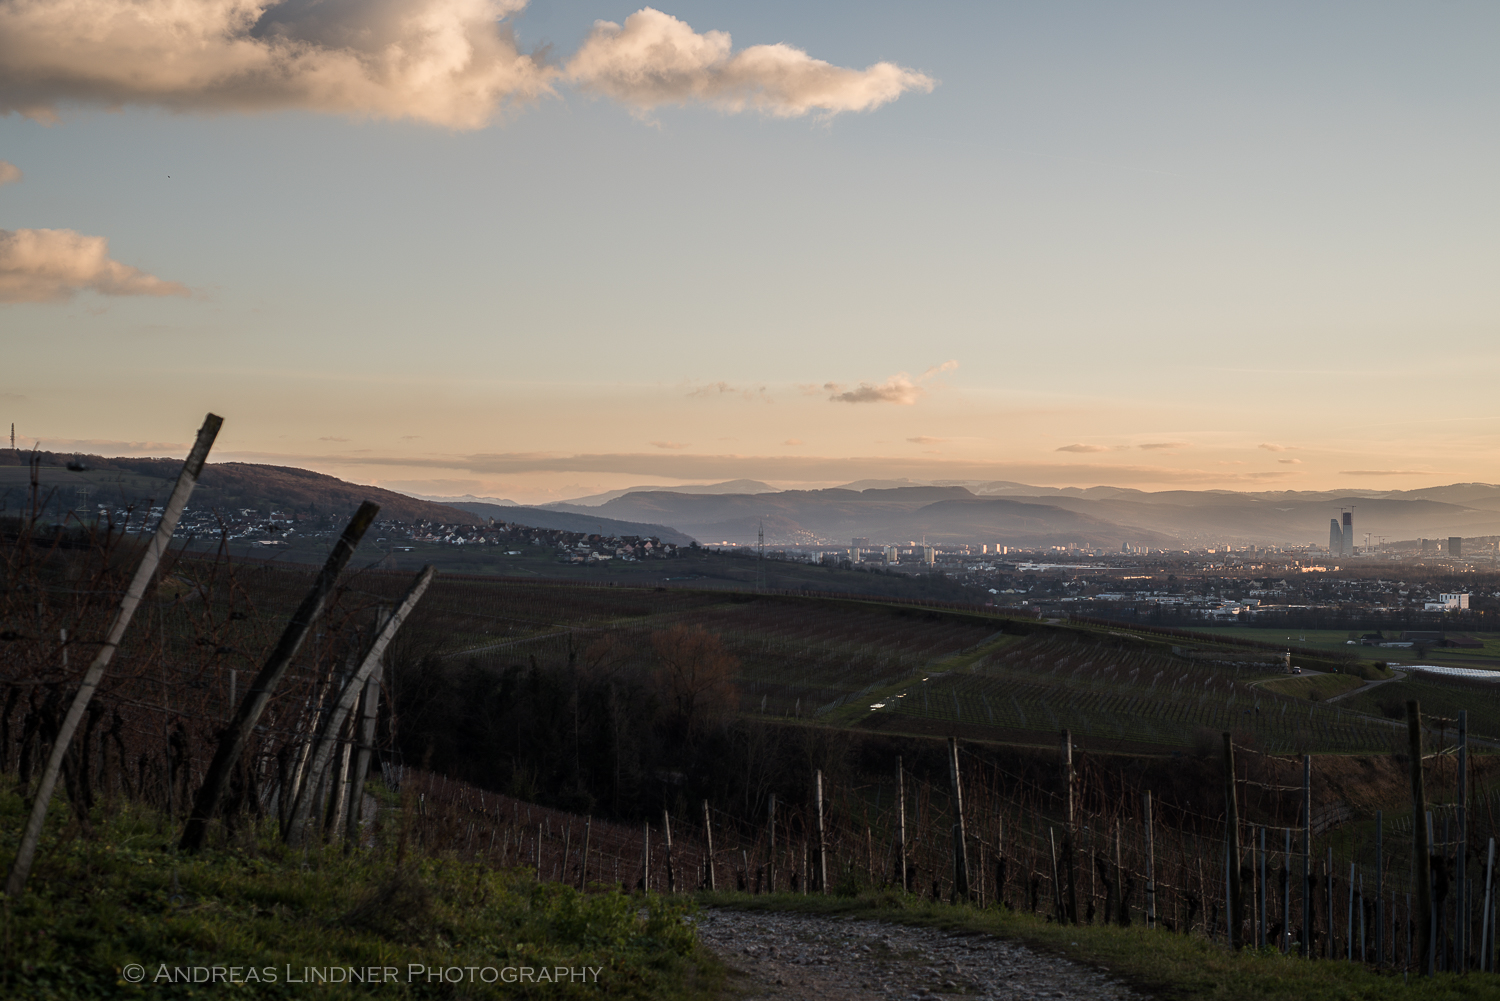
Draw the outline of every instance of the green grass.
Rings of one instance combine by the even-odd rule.
[[[67,804],[57,803],[49,819],[50,831],[24,896],[6,903],[0,918],[0,997],[47,999],[123,997],[224,997],[227,985],[160,982],[164,969],[224,967],[275,971],[276,981],[236,985],[231,996],[251,998],[440,997],[600,997],[687,999],[716,997],[724,984],[720,963],[697,948],[687,917],[692,901],[628,896],[615,891],[584,894],[558,884],[534,884],[525,872],[503,871],[456,858],[401,854],[394,845],[346,854],[334,848],[290,852],[271,837],[239,837],[235,847],[177,858],[159,815],[128,807],[98,821],[92,837],[80,837],[75,822],[64,824]],[[412,963],[425,968],[599,967],[598,986],[578,983],[456,986],[409,978]],[[394,984],[305,986],[287,981],[308,967],[372,967],[397,969]],[[8,788],[0,797],[6,858],[14,848],[20,820],[20,798]],[[145,983],[135,988],[121,976],[131,963],[145,968]]]
[[[1415,663],[1435,663],[1477,667],[1494,666],[1500,661],[1500,634],[1475,632],[1457,627],[1450,628],[1448,632],[1473,637],[1484,643],[1483,648],[1467,649],[1433,646],[1423,655],[1415,648],[1390,648],[1349,645],[1350,630],[1317,630],[1246,626],[1193,626],[1190,630],[1210,638],[1225,637],[1275,644],[1287,644],[1295,647],[1351,654],[1359,659]],[[1356,630],[1355,636],[1362,635],[1365,630]],[[1388,631],[1386,636],[1394,638],[1396,634]]]
[[[1313,698],[1322,700],[1361,688],[1366,683],[1361,679],[1350,675],[1340,674],[1322,674],[1289,677],[1260,682],[1257,686],[1264,690],[1275,691],[1298,698]]]
[[[752,910],[782,910],[873,919],[939,928],[957,933],[984,933],[1022,942],[1037,949],[1109,971],[1138,990],[1167,1001],[1403,1001],[1463,1001],[1500,997],[1500,976],[1472,973],[1464,977],[1447,974],[1404,982],[1400,974],[1383,973],[1341,961],[1310,961],[1286,957],[1272,950],[1233,953],[1199,935],[1183,936],[1137,927],[1061,926],[1027,914],[933,903],[895,892],[867,892],[850,897],[780,894],[765,896],[723,893],[699,895],[702,905]]]

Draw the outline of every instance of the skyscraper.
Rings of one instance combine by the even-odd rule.
[[[1462,555],[1462,537],[1449,537],[1448,542],[1448,556],[1451,558],[1460,558]]]
[[[1336,556],[1340,554],[1342,549],[1342,531],[1340,525],[1339,520],[1335,518],[1330,520],[1330,530],[1329,545],[1328,549],[1330,556]]]
[[[1352,521],[1352,512],[1343,512],[1342,517],[1342,539],[1341,556],[1352,556],[1354,552],[1354,531]]]

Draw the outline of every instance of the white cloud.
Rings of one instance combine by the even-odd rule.
[[[815,111],[830,115],[841,112],[871,110],[894,100],[907,90],[931,91],[936,83],[928,76],[884,61],[859,70],[833,66],[785,43],[752,46],[734,54],[729,34],[720,30],[698,33],[681,20],[649,7],[627,16],[623,26],[607,21],[597,21],[591,35],[566,64],[566,77],[584,89],[611,97],[641,112],[666,104],[704,103],[730,113],[753,110],[777,117],[796,117]]]
[[[19,182],[23,176],[21,170],[13,164],[0,159],[0,186],[11,183]]]
[[[167,0],[8,0],[0,3],[0,112],[16,112],[45,121],[55,117],[58,104],[72,101],[109,106],[144,104],[188,111],[255,111],[294,108],[378,118],[410,118],[456,128],[482,127],[506,98],[530,98],[548,92],[554,71],[519,50],[501,19],[524,6],[524,0]]]
[[[0,302],[48,302],[65,301],[81,290],[89,290],[108,295],[190,295],[189,290],[181,284],[163,280],[109,258],[107,238],[81,235],[71,230],[22,229],[13,231],[0,230]]]
[[[843,384],[828,382],[821,389],[830,393],[829,399],[833,402],[856,403],[891,403],[903,405],[912,405],[928,392],[922,384],[936,375],[956,369],[959,362],[950,360],[927,370],[914,381],[906,372],[899,373],[880,384],[861,383],[854,390],[846,389]]]

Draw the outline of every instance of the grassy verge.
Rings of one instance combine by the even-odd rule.
[[[1406,982],[1400,973],[1378,972],[1356,964],[1336,961],[1307,961],[1283,956],[1273,950],[1232,952],[1197,935],[1182,936],[1135,927],[1061,926],[1030,915],[998,910],[986,910],[935,903],[893,892],[868,892],[852,897],[805,896],[789,894],[758,896],[731,893],[701,894],[698,899],[705,906],[758,910],[781,910],[872,919],[939,928],[958,933],[984,933],[1023,942],[1035,948],[1109,971],[1136,989],[1166,1001],[1379,1001],[1475,1001],[1500,997],[1500,976],[1474,973],[1461,977],[1449,974]]]
[[[685,919],[692,901],[628,896],[615,891],[584,894],[557,884],[534,884],[524,872],[504,871],[450,857],[424,856],[393,845],[346,854],[336,848],[291,852],[265,832],[245,832],[233,847],[182,858],[171,853],[170,829],[150,812],[127,807],[99,820],[88,838],[73,825],[53,824],[25,894],[0,910],[0,997],[41,999],[225,997],[258,998],[568,998],[708,999],[721,993],[724,973],[716,959],[700,950]],[[20,798],[8,787],[0,797],[0,850],[8,860],[20,826]],[[349,978],[348,968],[375,967],[379,984],[318,983],[317,969],[331,982]],[[557,968],[578,969],[597,969],[597,982],[571,973],[553,983]],[[212,977],[215,967],[242,983],[181,982]],[[142,984],[127,982],[131,963],[143,968]],[[52,817],[66,816],[66,804],[58,804]]]
[[[1260,688],[1299,698],[1310,698],[1322,700],[1361,688],[1365,683],[1363,679],[1347,674],[1324,674],[1289,677],[1259,683]]]

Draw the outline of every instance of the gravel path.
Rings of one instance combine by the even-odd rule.
[[[699,917],[700,939],[741,977],[740,986],[747,998],[827,999],[831,1001],[884,1001],[909,998],[1000,999],[1007,1001],[1146,1001],[1143,997],[1100,971],[1063,959],[1038,953],[1021,944],[982,935],[962,935],[869,920],[788,913],[707,909]]]

